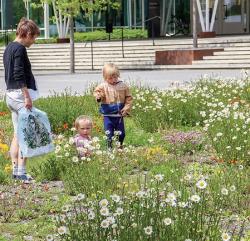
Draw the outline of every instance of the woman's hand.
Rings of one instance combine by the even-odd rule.
[[[25,108],[30,109],[32,108],[32,101],[30,97],[25,97],[25,103],[24,104]]]
[[[29,94],[27,87],[24,87],[21,89],[24,97],[24,107],[28,109],[31,109],[32,107],[32,100]]]

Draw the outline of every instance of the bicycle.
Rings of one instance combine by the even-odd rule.
[[[172,14],[171,19],[168,23],[168,28],[166,32],[166,36],[170,36],[169,37],[178,35],[179,34],[188,35],[190,32],[189,23],[184,21],[182,18],[177,18],[174,14],[173,16]]]

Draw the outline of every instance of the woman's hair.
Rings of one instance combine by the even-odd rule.
[[[40,34],[40,30],[39,28],[33,20],[25,19],[27,18],[22,18],[19,23],[17,27],[16,33],[16,37],[17,36],[21,38],[26,38],[28,35],[32,37],[41,35]]]
[[[102,71],[104,80],[106,80],[111,77],[118,77],[116,78],[120,77],[120,73],[118,68],[115,64],[111,63],[106,63],[106,65],[105,63]]]
[[[93,126],[93,122],[91,117],[83,115],[82,115],[78,117],[77,117],[75,121],[75,128],[78,129],[79,127],[79,122],[82,121],[88,122],[89,125]]]

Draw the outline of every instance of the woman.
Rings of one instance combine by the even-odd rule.
[[[16,36],[15,40],[8,45],[5,50],[3,58],[5,73],[5,80],[7,89],[6,92],[6,101],[7,105],[11,112],[12,116],[12,120],[14,128],[14,134],[10,149],[10,153],[12,162],[13,170],[13,178],[25,181],[31,181],[32,179],[26,172],[26,158],[23,158],[19,148],[17,136],[17,132],[18,112],[24,107],[28,109],[32,109],[32,101],[38,98],[38,93],[36,83],[31,69],[31,65],[27,54],[26,47],[30,47],[34,43],[36,38],[40,35],[40,31],[37,25],[33,21],[22,18],[19,23],[17,27]]]

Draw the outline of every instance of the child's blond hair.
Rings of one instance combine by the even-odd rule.
[[[91,117],[84,115],[80,115],[82,116],[77,117],[75,121],[75,127],[77,131],[79,127],[79,123],[80,121],[84,121],[88,122],[89,126],[90,124],[92,128],[93,124],[93,122]]]
[[[102,71],[104,80],[106,80],[111,77],[115,77],[119,78],[120,77],[120,73],[118,68],[115,64],[111,63],[106,63],[105,65],[104,63],[103,69]]]

